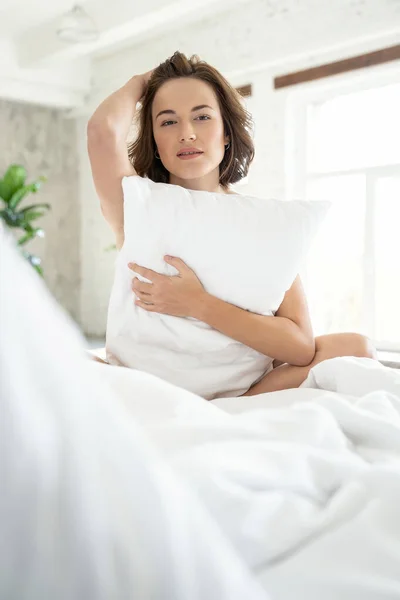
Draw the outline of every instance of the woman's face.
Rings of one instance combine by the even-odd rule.
[[[224,125],[217,98],[211,86],[205,82],[194,78],[182,78],[169,81],[162,85],[155,95],[152,107],[152,113],[153,133],[159,156],[164,166],[170,173],[170,183],[193,182],[197,184],[193,187],[198,187],[199,179],[206,178],[209,187],[217,186],[219,181],[219,166],[224,156],[226,144],[230,141],[224,134]],[[189,157],[179,154],[189,147],[201,152]]]

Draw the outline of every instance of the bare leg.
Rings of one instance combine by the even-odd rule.
[[[310,369],[318,363],[330,358],[342,356],[354,356],[361,357],[376,358],[376,352],[369,339],[359,334],[353,333],[340,333],[327,335],[316,337],[316,351],[314,359],[309,365],[301,367],[285,364],[281,364],[275,368],[243,395],[247,396],[286,389],[299,387],[307,377]]]
[[[88,356],[90,359],[95,361],[96,362],[102,363],[103,364],[108,365],[110,364],[95,354],[91,352],[87,352]]]

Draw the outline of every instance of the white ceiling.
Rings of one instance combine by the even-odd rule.
[[[72,8],[74,0],[0,0],[0,97],[44,103],[52,106],[75,107],[83,103],[90,92],[93,67],[100,59],[135,46],[137,53],[150,38],[156,42],[170,32],[176,31],[176,39],[182,42],[198,38],[205,20],[209,22],[210,39],[206,42],[222,50],[234,71],[236,58],[246,56],[249,65],[264,58],[262,42],[276,37],[277,25],[289,35],[282,41],[282,53],[286,55],[289,51],[288,38],[298,25],[318,32],[318,28],[329,29],[331,10],[334,15],[331,26],[336,28],[340,40],[341,19],[348,36],[370,34],[375,26],[377,33],[398,31],[400,41],[400,0],[332,0],[328,3],[321,0],[148,0],[140,3],[136,0],[89,0],[80,3],[94,20],[100,32],[100,39],[94,43],[70,45],[58,40],[55,32],[63,14]],[[230,43],[229,36],[233,33],[241,42]],[[212,30],[224,39],[212,40]],[[225,20],[230,23],[229,28],[224,28]]]
[[[8,37],[12,37],[24,32],[26,30],[37,25],[70,8],[71,2],[67,0],[54,0],[50,3],[46,4],[43,0],[34,0],[31,2],[20,0],[0,0],[0,36]]]
[[[19,65],[23,67],[44,64],[53,64],[60,59],[72,60],[78,57],[103,55],[134,43],[138,35],[152,35],[157,28],[176,27],[200,20],[206,15],[212,14],[216,16],[222,11],[241,5],[250,0],[169,0],[148,0],[140,3],[130,0],[91,0],[78,3],[85,9],[95,22],[100,32],[100,39],[94,43],[73,45],[59,41],[56,36],[56,31],[63,14],[72,8],[74,0],[52,0],[51,4],[46,0],[0,0],[0,38],[12,40],[16,47]]]

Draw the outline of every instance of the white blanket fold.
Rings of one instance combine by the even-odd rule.
[[[341,596],[350,600],[369,598],[392,598],[386,587],[400,595],[400,430],[400,373],[369,359],[341,358],[327,361],[316,366],[301,389],[249,397],[225,399],[199,404],[197,397],[166,394],[158,400],[164,416],[153,420],[148,414],[142,415],[142,422],[148,434],[177,473],[190,485],[251,568],[259,574],[267,588],[282,598],[325,598],[325,585],[315,570],[313,562],[304,560],[298,572],[298,585],[286,596],[285,580],[291,577],[290,565],[309,551],[313,556],[331,540],[339,540],[342,532],[343,556],[350,541],[369,568],[359,572],[359,580],[348,585],[341,575],[342,556],[339,541],[336,549],[319,557],[319,562],[324,565],[327,586],[335,578]],[[132,381],[122,391],[121,399],[128,389],[136,396],[135,374],[126,372],[124,376]],[[136,402],[125,396],[125,402],[137,419]],[[305,571],[308,582],[307,593],[302,594],[300,580]],[[382,594],[368,596],[367,591],[372,579],[372,589]],[[107,370],[107,378],[118,378],[120,373]],[[272,577],[273,573],[282,571],[286,576]],[[372,537],[367,544],[365,531],[369,531]],[[229,414],[230,402],[234,410]]]

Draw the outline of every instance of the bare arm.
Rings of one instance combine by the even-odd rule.
[[[123,176],[137,175],[129,161],[126,142],[136,109],[136,105],[144,93],[151,72],[145,74],[132,77],[126,84],[103,101],[89,120],[87,128],[87,139],[88,151],[95,187],[100,200],[102,212],[116,235],[117,247],[121,247],[123,242],[123,196],[121,182]]]
[[[266,355],[283,362],[298,366],[308,365],[313,359],[315,354],[315,343],[306,300],[300,278],[296,277],[295,281],[285,295],[284,299],[275,316],[268,316],[258,315],[239,308],[210,295],[205,296],[193,316],[204,322],[228,336]]]

